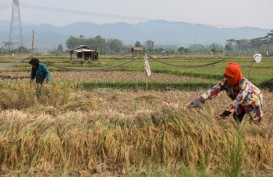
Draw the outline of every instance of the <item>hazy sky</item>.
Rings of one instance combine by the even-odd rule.
[[[103,23],[126,22],[133,23],[150,20],[156,20],[160,19],[169,21],[182,22],[186,22],[194,24],[205,24],[220,27],[226,27],[233,28],[245,26],[253,27],[257,27],[269,29],[273,29],[273,14],[272,10],[273,4],[273,0],[133,0],[50,0],[19,0],[20,6],[21,18],[22,22],[29,22],[37,24],[47,23],[57,26],[64,26],[68,24],[80,21],[85,22],[85,21],[92,22],[99,24]],[[11,16],[11,10],[12,0],[0,0],[0,20],[10,20]]]

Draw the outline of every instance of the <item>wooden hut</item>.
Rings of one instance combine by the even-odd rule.
[[[81,45],[75,48],[67,50],[70,54],[70,58],[72,61],[73,57],[74,52],[75,53],[77,58],[78,59],[90,60],[88,59],[97,60],[98,58],[98,54],[100,54],[96,51],[92,50],[85,45]]]
[[[143,54],[143,47],[132,47],[131,50],[132,56],[142,56]]]

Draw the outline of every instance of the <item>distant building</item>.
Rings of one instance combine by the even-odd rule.
[[[143,47],[132,47],[131,50],[132,56],[142,56],[143,54]]]
[[[78,58],[82,59],[87,60],[89,59],[96,60],[98,59],[98,54],[100,54],[96,51],[92,50],[85,45],[81,45],[75,48],[67,50],[70,54],[70,58],[72,61],[73,57],[73,54],[76,53],[77,60]]]
[[[165,50],[161,52],[161,55],[164,56],[169,56],[169,51],[165,51]]]
[[[149,49],[153,49],[154,47],[154,41],[150,40],[147,40],[145,43],[145,47]]]

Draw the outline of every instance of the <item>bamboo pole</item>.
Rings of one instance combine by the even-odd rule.
[[[32,47],[31,54],[31,58],[33,58],[34,48],[34,29],[32,32]]]

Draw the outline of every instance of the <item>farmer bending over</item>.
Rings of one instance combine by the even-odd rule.
[[[31,81],[32,81],[36,78],[37,89],[36,92],[38,96],[40,96],[42,91],[42,88],[45,88],[45,93],[47,94],[49,93],[49,89],[47,88],[47,84],[49,84],[50,80],[50,75],[48,69],[45,64],[40,63],[38,58],[32,58],[29,62],[30,65],[32,65],[31,74]]]
[[[260,125],[262,120],[262,112],[263,102],[261,90],[258,88],[245,78],[243,76],[241,72],[238,64],[234,63],[229,63],[225,70],[224,74],[224,78],[215,86],[211,88],[211,89],[204,93],[187,105],[187,108],[193,108],[200,107],[205,100],[214,98],[221,91],[225,90],[227,94],[232,100],[232,101],[226,108],[224,112],[217,117],[218,119],[227,117],[232,113],[235,120],[241,122],[246,112],[250,117],[250,123]]]

